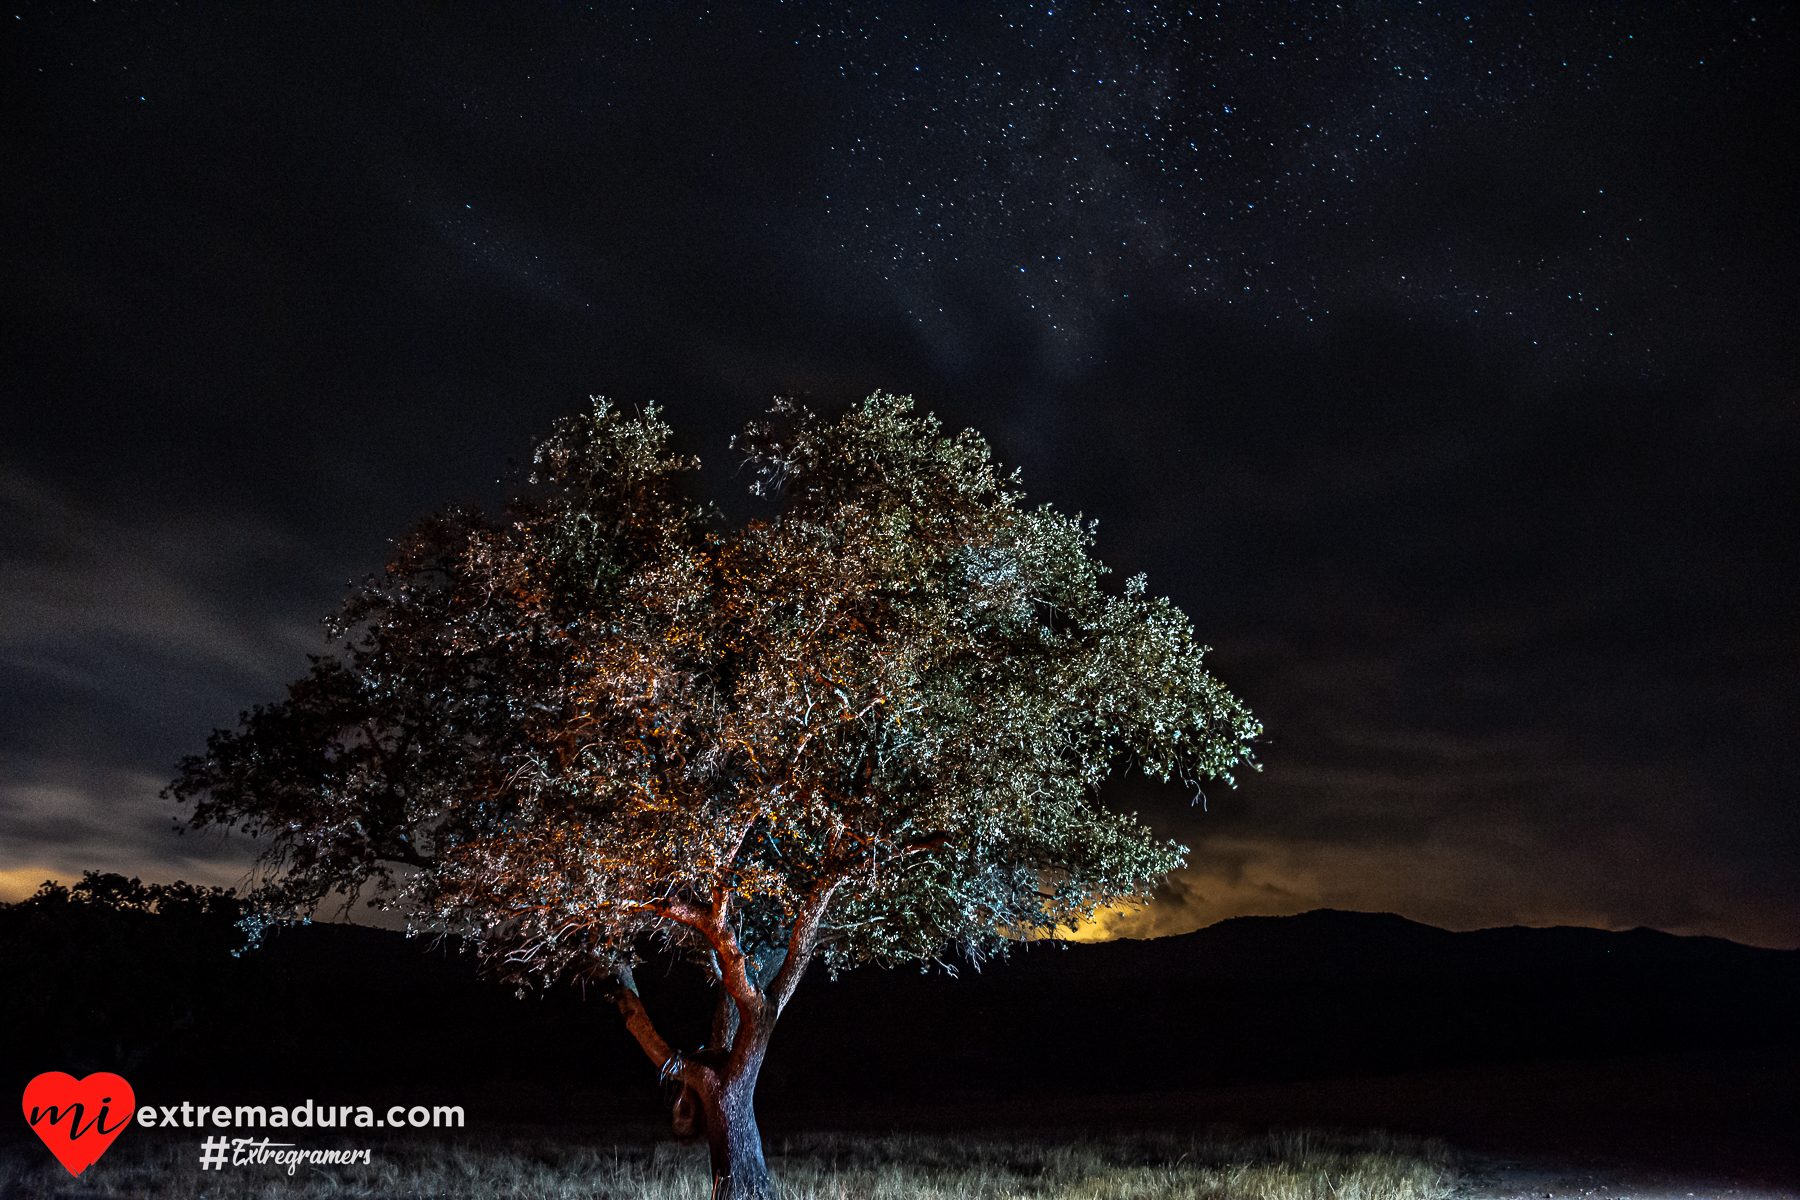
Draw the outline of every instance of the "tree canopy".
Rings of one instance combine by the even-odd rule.
[[[632,1030],[665,1072],[752,1078],[772,1021],[815,956],[837,967],[990,953],[1147,894],[1185,852],[1098,801],[1100,782],[1125,764],[1164,779],[1232,778],[1260,727],[1209,672],[1187,617],[1138,577],[1106,590],[1091,527],[1026,500],[973,430],[950,436],[905,398],[876,394],[833,421],[785,402],[734,441],[773,512],[732,531],[682,489],[697,461],[675,455],[657,410],[629,416],[601,400],[539,445],[528,488],[499,518],[453,507],[424,520],[399,545],[385,573],[355,591],[333,624],[340,651],[182,764],[171,794],[195,802],[191,825],[237,827],[263,840],[269,879],[258,899],[278,916],[310,913],[335,893],[366,891],[424,926],[472,935],[495,970],[523,984],[570,976],[614,982]],[[684,1058],[662,1043],[630,984],[630,967],[650,938],[670,942],[709,966],[721,988],[712,1049]]]

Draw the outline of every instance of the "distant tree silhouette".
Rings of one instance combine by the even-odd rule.
[[[1206,670],[1186,616],[1136,578],[1108,593],[1083,524],[1024,502],[973,430],[947,437],[907,399],[876,394],[833,422],[785,403],[735,441],[776,513],[727,533],[678,486],[698,462],[673,456],[657,411],[627,417],[601,401],[539,445],[531,487],[498,521],[455,507],[423,521],[400,545],[384,575],[355,591],[334,625],[343,649],[183,763],[169,794],[195,804],[191,826],[237,826],[262,839],[271,880],[256,899],[274,916],[307,915],[340,890],[411,912],[416,927],[472,935],[492,968],[523,985],[565,977],[604,982],[641,1047],[682,1095],[710,1142],[717,1197],[765,1197],[770,1188],[751,1100],[774,1024],[808,965],[932,960],[952,950],[975,960],[1148,892],[1185,853],[1096,801],[1098,784],[1125,762],[1163,778],[1230,777],[1260,727]],[[631,968],[656,938],[696,958],[717,982],[717,1004],[707,1045],[679,1052],[663,1039],[638,995]]]
[[[0,990],[0,1021],[12,1034],[4,1041],[6,1067],[29,1075],[53,1068],[84,1075],[96,1069],[129,1073],[169,1057],[223,999],[233,951],[245,944],[238,924],[245,906],[232,892],[183,883],[146,885],[136,878],[89,871],[73,888],[47,880],[33,896],[14,904],[0,904],[0,963],[5,963],[5,985]]]

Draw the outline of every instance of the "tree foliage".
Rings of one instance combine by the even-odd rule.
[[[340,889],[406,908],[419,925],[473,934],[493,967],[524,984],[566,976],[624,981],[647,938],[663,938],[709,965],[722,987],[713,1055],[735,1047],[741,1018],[765,1030],[816,955],[833,967],[991,953],[1147,893],[1184,853],[1096,799],[1101,780],[1125,763],[1166,779],[1231,778],[1259,727],[1207,670],[1187,617],[1136,579],[1107,591],[1090,526],[1031,505],[973,430],[949,437],[905,398],[876,394],[834,421],[784,402],[735,442],[774,513],[728,532],[682,489],[696,462],[669,451],[670,430],[654,409],[632,417],[601,401],[539,445],[530,490],[497,519],[457,507],[428,518],[400,543],[386,573],[355,592],[334,624],[343,649],[183,764],[172,794],[195,803],[191,824],[237,826],[264,840],[271,881],[259,898],[277,913],[307,914]],[[678,1062],[652,1033],[646,1051]]]

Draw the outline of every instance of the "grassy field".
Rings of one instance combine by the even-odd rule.
[[[1456,1181],[1450,1155],[1441,1144],[1379,1135],[1348,1136],[1298,1131],[1255,1137],[1225,1135],[1077,1138],[820,1135],[769,1139],[769,1164],[783,1196],[802,1200],[1316,1200],[1447,1200]],[[194,1200],[204,1197],[419,1197],[614,1198],[618,1200],[707,1200],[709,1184],[704,1148],[648,1139],[617,1145],[545,1138],[471,1138],[450,1142],[399,1139],[361,1142],[374,1149],[370,1166],[299,1166],[291,1177],[284,1167],[247,1165],[203,1172],[198,1167],[198,1141],[123,1140],[77,1180],[37,1145],[11,1143],[0,1160],[0,1197],[165,1197]]]

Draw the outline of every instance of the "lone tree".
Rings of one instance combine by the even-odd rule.
[[[473,937],[490,969],[522,985],[572,978],[602,982],[655,1067],[680,1084],[709,1142],[717,1197],[766,1197],[771,1190],[751,1102],[777,1019],[809,964],[902,963],[958,952],[977,962],[1022,937],[1051,935],[1103,905],[1143,899],[1186,852],[1097,802],[1100,782],[1124,764],[1164,778],[1230,777],[1260,726],[1206,670],[1187,617],[1136,579],[1104,591],[1089,529],[1046,508],[1029,508],[973,430],[948,437],[908,399],[876,394],[833,422],[785,403],[735,441],[777,514],[726,533],[679,486],[698,461],[673,456],[656,410],[630,417],[600,401],[538,446],[530,491],[497,520],[457,507],[427,518],[402,541],[384,575],[356,590],[332,625],[341,650],[183,763],[167,794],[195,804],[189,825],[238,827],[266,841],[261,907],[276,918],[303,916],[340,893],[410,912],[414,926]],[[633,983],[632,966],[658,940],[705,964],[718,988],[708,1045],[678,1052],[659,1034]]]

